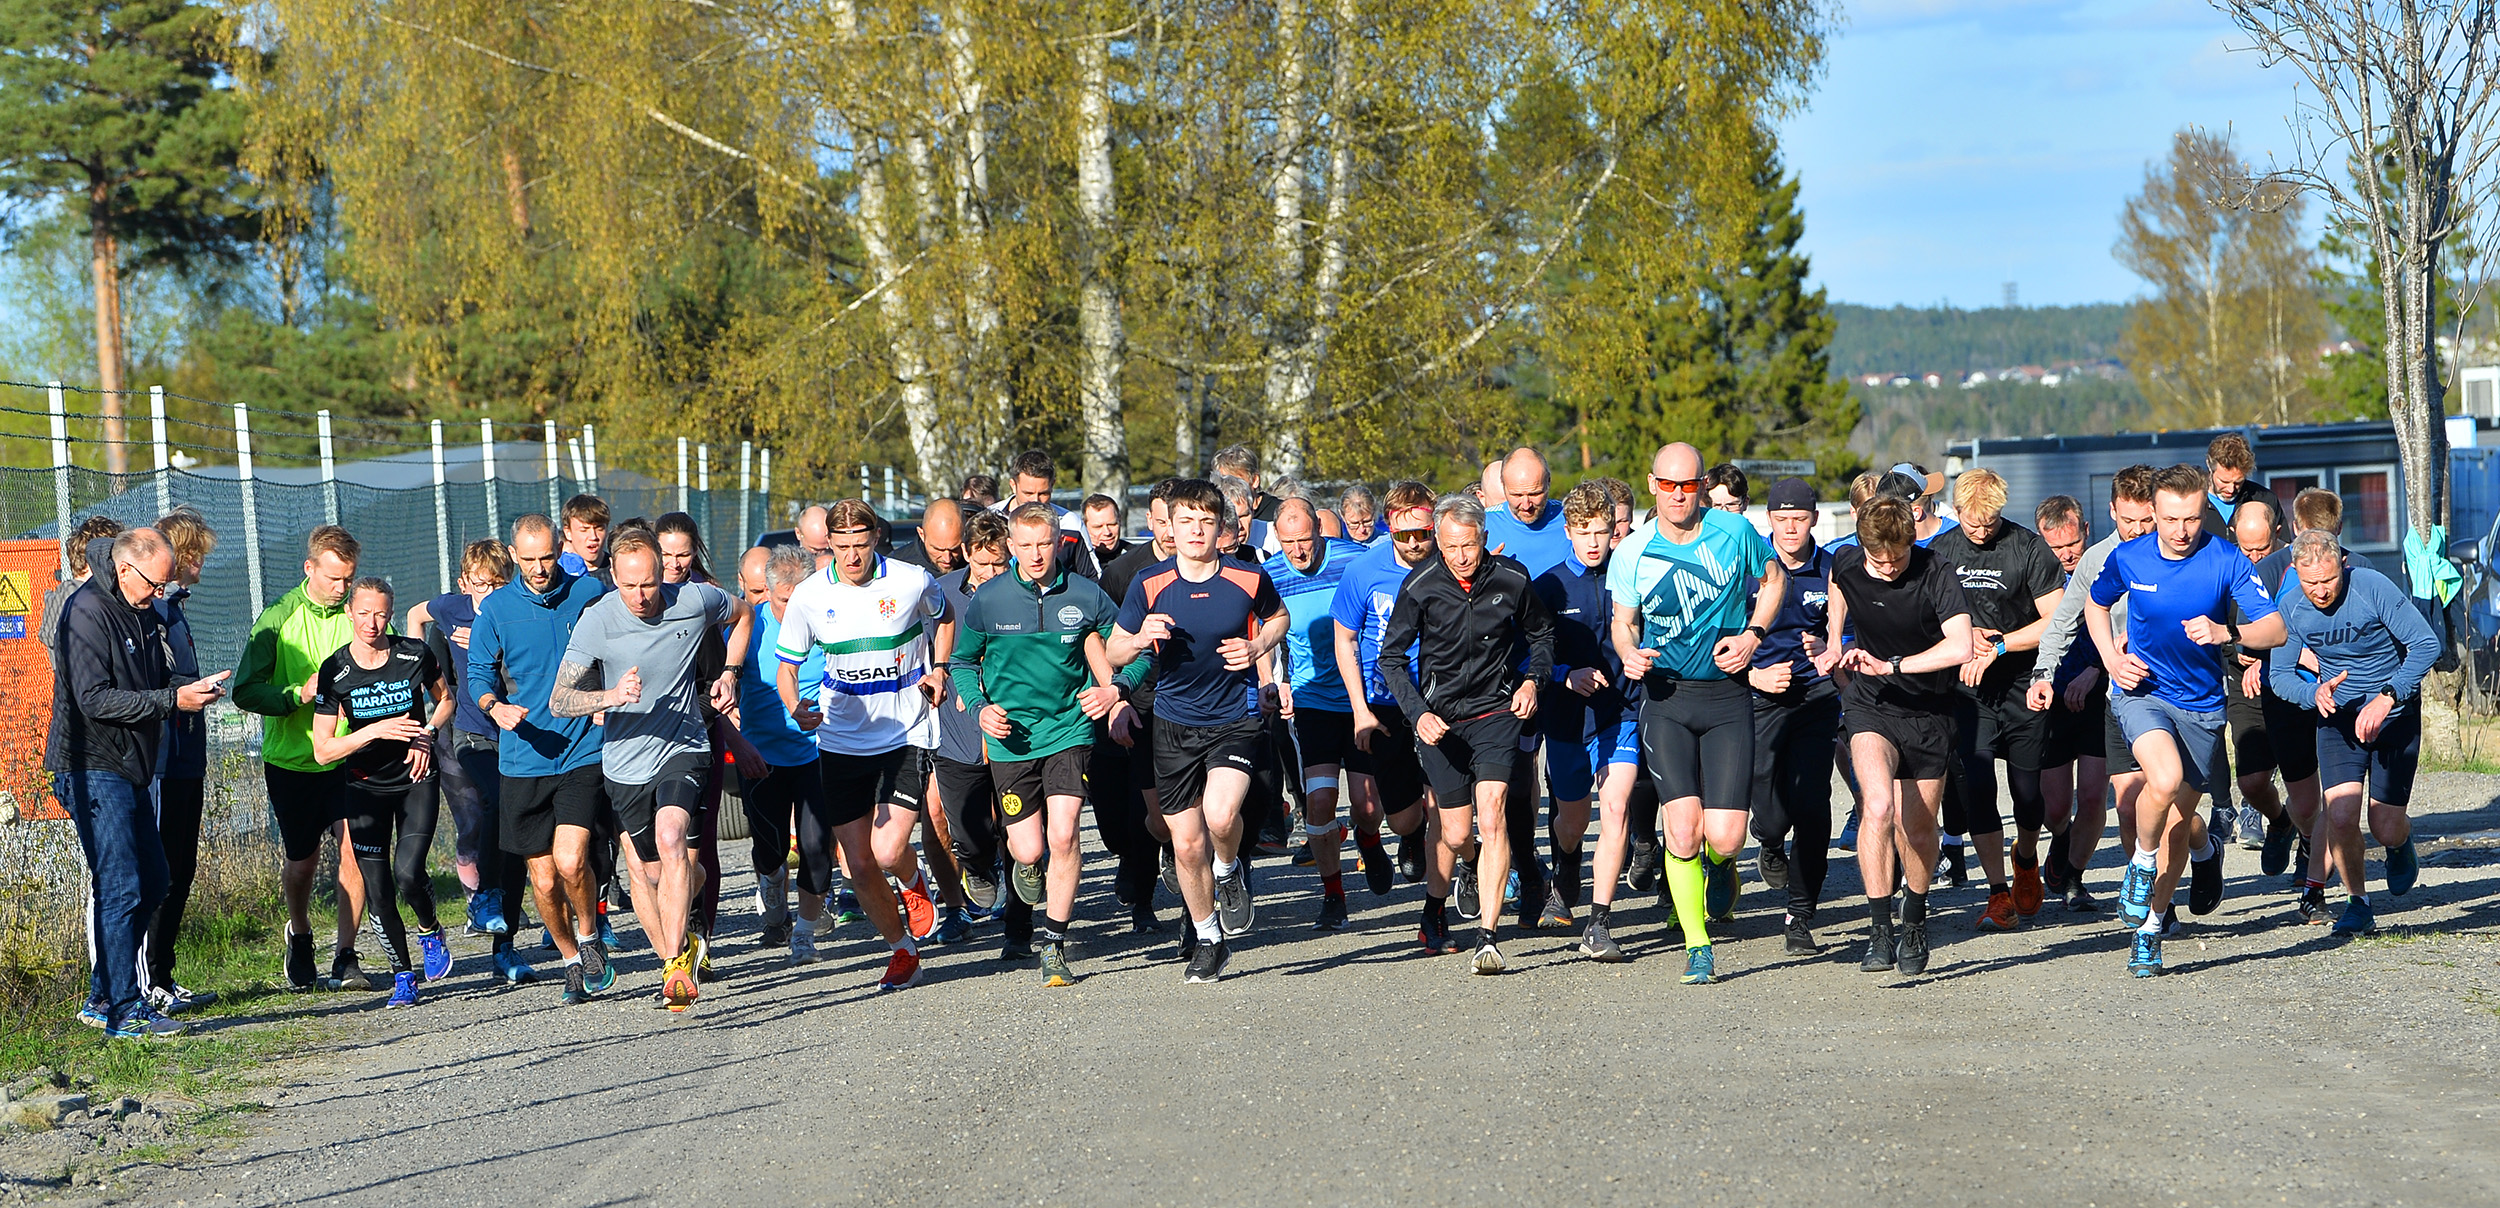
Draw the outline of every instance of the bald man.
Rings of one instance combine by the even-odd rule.
[[[1503,460],[1498,459],[1486,464],[1474,493],[1489,512],[1501,506],[1503,501],[1502,478]]]
[[[2264,851],[2266,834],[2273,832],[2281,845],[2288,820],[2273,780],[2280,763],[2267,721],[2262,682],[2250,674],[2265,661],[2237,648],[2229,648],[2226,659],[2226,713],[2231,739],[2232,762],[2241,799],[2231,830],[2246,848]],[[2241,490],[2242,497],[2232,512],[2231,533],[2236,546],[2253,563],[2262,564],[2280,548],[2280,507],[2270,498]],[[2218,802],[2215,813],[2221,816],[2228,807]],[[2269,592],[2278,590],[2280,583],[2265,583]]]
[[[921,566],[936,577],[951,573],[965,564],[963,545],[964,514],[961,503],[955,499],[939,498],[929,501],[921,516],[917,539],[893,553],[894,558]]]
[[[738,576],[740,592],[745,603],[751,607],[763,603],[769,593],[767,573],[771,552],[770,547],[758,546],[749,549],[740,561]]]
[[[815,559],[817,569],[824,569],[832,560],[831,541],[827,509],[819,504],[804,509],[793,526],[799,545]]]

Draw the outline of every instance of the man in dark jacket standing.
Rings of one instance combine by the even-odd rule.
[[[180,1035],[187,1027],[162,1015],[141,997],[137,968],[140,937],[166,892],[168,872],[149,795],[167,719],[178,710],[196,712],[222,695],[226,672],[198,679],[175,676],[155,598],[174,578],[174,554],[158,530],[143,528],[124,533],[113,542],[109,574],[104,566],[64,605],[53,648],[58,674],[44,765],[75,826],[96,885],[96,936],[108,1037],[142,1039]]]

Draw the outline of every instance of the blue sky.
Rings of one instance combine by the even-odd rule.
[[[1789,166],[1799,174],[1813,276],[1836,302],[1997,305],[2009,280],[2027,305],[2117,301],[2134,295],[2139,281],[2111,257],[2119,210],[2182,125],[2232,129],[2243,155],[2262,164],[2269,151],[2287,160],[2295,72],[2262,66],[2219,12],[2201,0],[1863,0],[1846,5],[1844,27],[1829,47],[1828,72],[1805,110],[1782,127]]]

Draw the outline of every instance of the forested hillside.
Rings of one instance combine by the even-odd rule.
[[[1877,372],[1957,374],[1972,370],[2114,359],[2128,310],[2122,302],[2066,307],[2028,307],[1983,309],[1874,307],[1836,302],[1830,307],[1839,328],[1830,353],[1834,372],[1850,377]]]

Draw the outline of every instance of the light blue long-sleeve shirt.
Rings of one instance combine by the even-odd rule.
[[[2375,569],[2348,569],[2345,590],[2331,609],[2319,609],[2300,588],[2296,574],[2287,577],[2277,605],[2287,627],[2287,641],[2269,654],[2268,677],[2271,690],[2279,697],[2305,708],[2315,708],[2316,683],[2341,673],[2347,676],[2334,692],[2338,708],[2365,701],[2383,688],[2392,688],[2400,708],[2411,702],[2440,654],[2440,640],[2403,589]],[[2298,657],[2303,648],[2312,652],[2321,670],[2313,675],[2299,666]]]

